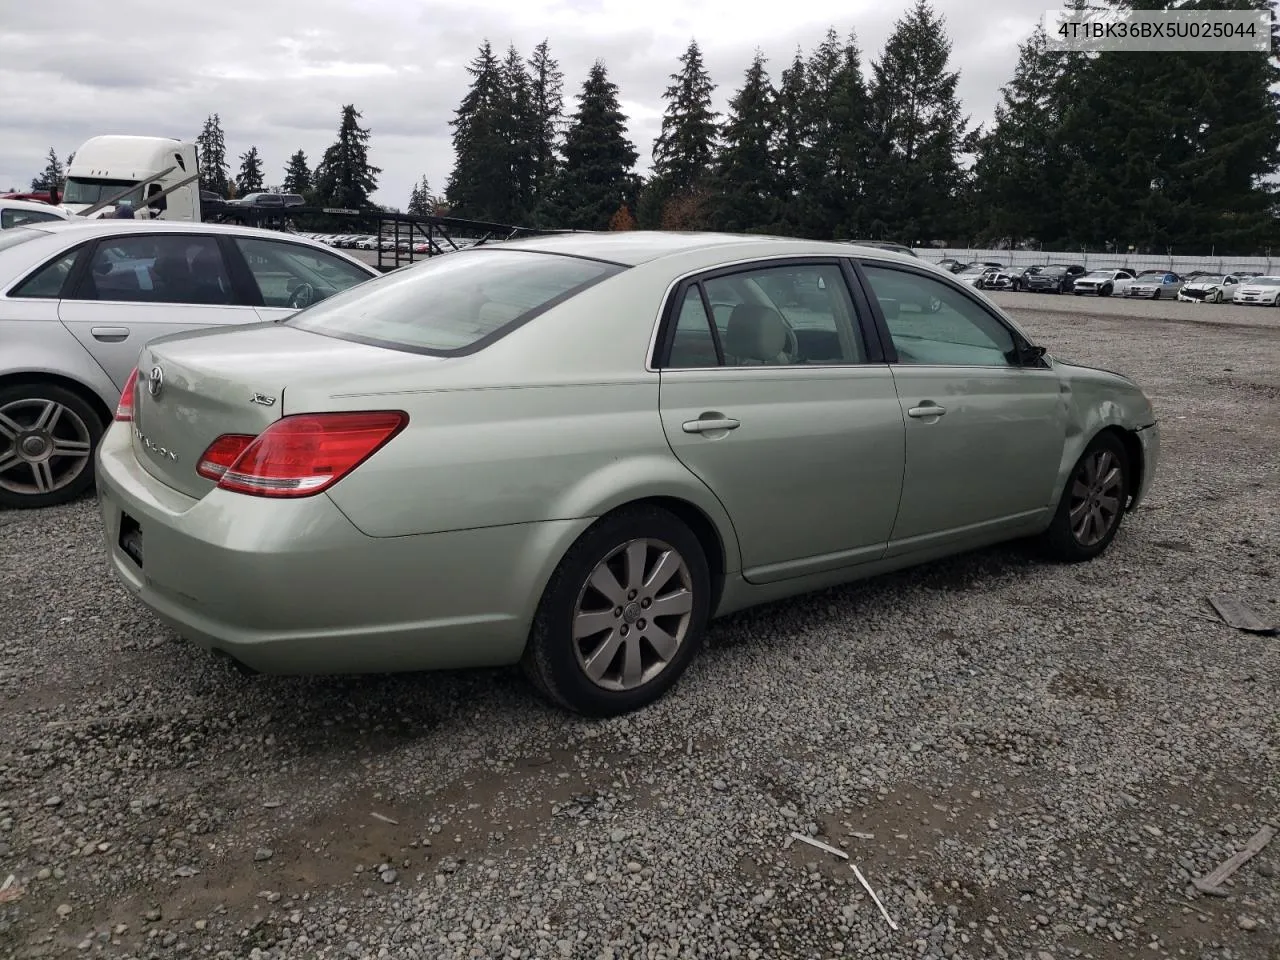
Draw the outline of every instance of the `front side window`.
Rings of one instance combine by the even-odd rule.
[[[764,266],[706,280],[702,283],[712,312],[726,366],[817,364],[849,364],[865,362],[865,354],[857,326],[854,308],[842,271],[837,264]]]
[[[456,252],[401,269],[346,290],[283,322],[312,332],[397,349],[446,355],[468,352],[481,347],[541,313],[625,269],[622,265],[563,255],[511,250],[480,249]]]
[[[89,267],[77,285],[73,299],[126,302],[224,305],[235,303],[232,286],[216,238],[166,233],[113,238],[99,242]]]
[[[370,279],[372,275],[340,258],[301,244],[263,239],[237,237],[234,241],[245,259],[265,306],[298,309],[303,308]]]
[[[879,303],[898,355],[898,362],[905,364],[976,366],[1012,366],[1015,344],[1013,335],[1008,328],[982,307],[959,291],[933,278],[901,270],[864,264],[863,270],[873,294]]]

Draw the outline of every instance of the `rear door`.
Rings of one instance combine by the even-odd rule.
[[[841,260],[817,259],[755,262],[685,281],[670,301],[655,363],[661,370],[660,410],[665,432],[674,454],[723,502],[738,537],[746,579],[766,583],[876,560],[883,555],[898,506],[903,468],[903,422],[890,372],[879,352],[879,341],[866,339]]]
[[[353,264],[344,257],[306,245],[289,241],[254,237],[236,237],[231,241],[247,272],[246,281],[260,317],[267,320],[280,319],[336,293],[373,278],[377,272]]]
[[[978,297],[931,273],[904,265],[862,260],[859,268],[890,344],[886,344],[905,424],[905,472],[901,502],[888,553],[895,555],[942,546],[961,548],[967,539],[980,540],[1000,531],[1033,523],[1049,510],[1066,438],[1067,402],[1057,373],[1043,360],[1020,366],[1014,351],[1019,335]]]
[[[77,269],[77,275],[59,305],[59,318],[100,364],[116,385],[122,388],[145,343],[163,335],[212,326],[257,322],[261,318],[234,287],[217,236],[155,231],[100,239]]]

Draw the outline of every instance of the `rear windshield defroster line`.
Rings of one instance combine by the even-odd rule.
[[[442,255],[338,292],[282,322],[306,331],[373,346],[443,357],[461,356],[478,352],[532,319],[602,281],[627,269],[626,265],[584,257],[540,251],[473,248]]]

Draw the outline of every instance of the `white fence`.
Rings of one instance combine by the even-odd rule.
[[[915,252],[920,258],[935,263],[942,259],[952,258],[965,263],[989,261],[1013,267],[1022,267],[1049,263],[1080,264],[1090,269],[1127,268],[1139,270],[1164,269],[1179,273],[1200,270],[1222,273],[1241,270],[1257,270],[1269,275],[1273,273],[1273,265],[1280,271],[1280,258],[1256,257],[1167,256],[1075,251],[1000,250],[951,248],[915,248]]]

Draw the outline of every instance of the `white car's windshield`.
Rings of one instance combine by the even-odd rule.
[[[1280,286],[1280,277],[1271,276],[1251,278],[1248,282],[1250,286]]]

